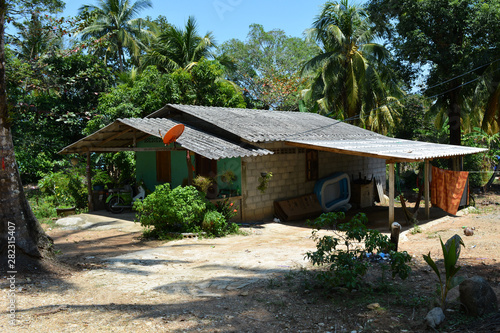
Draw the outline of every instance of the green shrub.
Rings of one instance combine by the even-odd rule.
[[[345,213],[325,213],[309,224],[314,227],[313,238],[317,243],[315,252],[306,252],[306,256],[314,265],[327,266],[326,270],[320,272],[317,276],[320,282],[327,287],[341,286],[350,290],[362,287],[362,279],[368,271],[370,263],[366,258],[367,254],[372,255],[389,252],[391,258],[390,267],[393,277],[398,276],[403,279],[407,278],[410,272],[410,267],[406,264],[412,258],[405,252],[397,252],[390,250],[393,246],[388,237],[375,230],[371,230],[366,227],[367,218],[365,214],[359,213],[348,222],[339,225],[338,221],[345,218]],[[334,236],[328,235],[319,237],[317,233],[321,229],[329,226],[334,227]]]
[[[71,168],[69,169],[63,170],[45,175],[39,182],[40,189],[47,199],[51,199],[53,205],[57,207],[67,207],[86,208],[88,201],[88,192],[85,180],[85,176],[83,174],[83,169]]]
[[[488,135],[486,132],[479,128],[474,128],[473,131],[463,136],[463,145],[477,147],[488,148],[488,151],[484,153],[465,155],[463,159],[464,170],[473,172],[469,174],[470,187],[482,187],[487,183],[491,175],[491,171],[498,162],[496,155],[499,155],[500,134],[496,133],[492,135]]]
[[[226,220],[226,221],[230,221],[233,217],[237,215],[237,210],[234,205],[235,204],[228,199],[230,198],[225,198],[224,200],[218,201],[215,203],[214,208],[215,210],[223,215]]]
[[[205,213],[203,220],[202,226],[202,230],[206,232],[210,236],[221,237],[229,234],[236,233],[239,229],[238,225],[234,223],[228,222],[223,214],[217,211],[210,210]]]
[[[202,193],[192,186],[183,187],[179,186],[172,190],[169,184],[164,184],[156,187],[155,191],[148,196],[142,201],[135,201],[134,208],[139,216],[139,221],[142,226],[155,228],[157,234],[172,232],[196,232],[201,228],[201,224],[206,208],[206,202]]]
[[[45,197],[40,195],[33,196],[27,195],[29,203],[36,218],[40,221],[47,219],[52,218],[57,216],[55,208],[53,204],[54,200],[52,196]]]

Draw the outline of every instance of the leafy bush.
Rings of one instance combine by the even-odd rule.
[[[228,234],[235,233],[238,231],[239,227],[234,223],[228,222],[222,213],[216,211],[210,210],[205,213],[203,220],[202,226],[202,230],[206,232],[210,236],[220,237],[224,236]]]
[[[55,208],[53,204],[54,200],[53,196],[45,196],[35,187],[34,189],[33,187],[27,189],[25,193],[29,203],[36,218],[42,223],[46,220],[57,216]]]
[[[71,168],[69,169],[63,170],[45,175],[39,182],[39,186],[43,194],[47,195],[47,199],[51,199],[53,205],[60,207],[67,207],[86,208],[88,201],[88,192],[83,173],[83,169]]]
[[[230,234],[238,232],[239,228],[235,223],[228,222],[227,216],[232,216],[228,210],[234,205],[225,201],[213,205],[205,199],[204,194],[192,186],[183,187],[179,186],[173,189],[170,188],[170,184],[164,184],[156,187],[155,191],[148,196],[142,201],[135,202],[134,209],[138,212],[139,220],[142,226],[147,227],[143,236],[156,237],[163,239],[172,239],[177,237],[174,233],[185,232],[196,232],[204,231],[207,236],[221,237]]]
[[[93,172],[92,181],[92,185],[96,186],[97,185],[103,186],[114,183],[113,182],[113,180],[105,170],[99,169],[95,169]]]
[[[227,198],[221,201],[217,201],[214,206],[215,210],[223,215],[226,221],[230,221],[233,217],[237,215],[237,210],[235,207],[233,202],[230,202],[229,198]]]
[[[319,279],[326,287],[341,286],[350,290],[362,287],[362,278],[366,275],[371,263],[366,259],[367,255],[373,255],[389,252],[391,259],[390,268],[393,278],[397,276],[403,279],[407,278],[411,269],[406,263],[412,258],[405,252],[397,252],[390,250],[393,246],[388,237],[375,230],[368,229],[365,225],[367,221],[366,215],[359,213],[348,222],[343,224],[338,224],[338,221],[345,218],[345,214],[341,212],[337,213],[324,213],[317,219],[308,223],[315,228],[312,235],[316,242],[316,251],[306,253],[306,257],[315,265],[326,265],[327,269],[317,275]],[[328,235],[321,237],[317,235],[319,230],[328,226],[335,227],[334,236]]]
[[[206,208],[206,202],[202,193],[192,186],[183,187],[179,186],[172,190],[169,183],[157,186],[154,192],[149,195],[142,201],[136,201],[133,208],[139,213],[139,221],[142,226],[149,227],[154,227],[158,236],[164,235],[170,232],[195,232],[199,230]]]
[[[464,170],[471,171],[481,171],[479,172],[473,172],[469,174],[470,185],[473,187],[479,187],[483,186],[487,183],[493,168],[498,162],[496,155],[500,154],[499,146],[500,144],[500,134],[496,133],[492,135],[489,135],[480,128],[474,128],[472,132],[463,136],[463,144],[468,146],[477,147],[488,148],[488,152],[477,154],[473,154],[464,156]]]

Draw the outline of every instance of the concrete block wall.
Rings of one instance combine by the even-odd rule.
[[[307,194],[312,193],[316,181],[306,181],[306,158],[304,149],[296,148],[277,143],[262,145],[262,147],[276,152],[272,155],[242,158],[242,218],[246,221],[272,220],[274,213],[274,201],[287,199]],[[385,160],[331,153],[320,151],[318,156],[319,160],[319,174],[320,178],[327,176],[334,172],[341,171],[353,175],[357,179],[359,172],[370,179],[372,174],[378,177],[382,177],[383,184],[385,184]],[[272,172],[273,176],[269,181],[267,190],[263,194],[257,189],[262,172]]]

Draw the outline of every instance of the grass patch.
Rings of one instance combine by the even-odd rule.
[[[410,232],[413,235],[420,233],[422,233],[422,229],[419,225],[415,224],[414,225]]]

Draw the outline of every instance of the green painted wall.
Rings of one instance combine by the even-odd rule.
[[[219,190],[234,190],[239,192],[238,195],[241,194],[241,158],[232,158],[228,159],[222,159],[217,161],[217,165],[218,177],[217,178]],[[158,183],[156,179],[156,151],[147,152],[136,152],[136,178],[138,181],[143,180],[149,190],[153,191]],[[188,170],[186,160],[186,151],[171,151],[171,189],[183,184],[184,180],[188,178]],[[149,138],[138,143],[138,147],[165,147],[160,138]],[[232,184],[222,181],[220,176],[227,170],[232,171],[237,178]],[[192,156],[193,164],[195,166],[195,158]]]
[[[174,188],[178,186],[183,184],[185,178],[187,183],[188,174],[188,170],[186,158],[186,151],[172,151],[171,156],[171,177],[172,181],[171,184],[171,188]]]
[[[241,195],[241,158],[232,158],[222,159],[217,161],[217,172],[219,177],[217,177],[218,185],[219,190],[234,190],[238,191],[237,195]],[[231,184],[222,181],[221,178],[225,171],[229,171],[228,170],[233,172],[236,178],[236,180]]]
[[[156,177],[156,152],[136,152],[136,177],[137,181],[143,180],[146,186],[150,191],[154,190],[157,184]]]
[[[154,191],[155,187],[160,184],[157,180],[156,165],[156,151],[148,151],[146,152],[136,152],[136,177],[137,181],[143,180],[146,186],[150,191]],[[157,147],[165,147],[165,146],[160,138],[153,137],[149,137],[149,138],[138,143],[137,146],[142,148]]]

